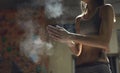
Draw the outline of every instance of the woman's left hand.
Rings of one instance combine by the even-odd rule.
[[[57,41],[64,43],[70,42],[69,41],[69,32],[65,29],[63,27],[57,26],[48,25],[47,29],[50,37],[54,40]]]

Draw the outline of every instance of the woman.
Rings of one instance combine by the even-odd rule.
[[[55,40],[62,42],[67,43],[74,55],[76,55],[75,64],[76,62],[76,68],[75,73],[111,73],[111,71],[109,65],[109,61],[107,57],[106,53],[109,49],[109,44],[111,36],[112,30],[113,25],[115,17],[114,11],[112,5],[108,4],[104,4],[104,1],[102,0],[82,0],[81,3],[82,14],[77,16],[75,20],[76,24],[75,25],[77,34],[73,33],[71,33],[67,31],[63,28],[62,27],[58,27],[48,26],[48,32],[50,36],[51,37]]]

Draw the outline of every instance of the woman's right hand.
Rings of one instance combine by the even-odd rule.
[[[69,32],[65,29],[64,28],[59,26],[60,27],[56,26],[48,25],[47,29],[50,37],[54,40],[57,41],[62,42],[60,43],[65,43],[71,39],[69,39],[70,35],[69,37]]]
[[[67,44],[72,52],[75,56],[79,56],[81,54],[82,48],[82,44],[80,43],[76,43],[72,41],[68,41],[70,42],[67,42]]]

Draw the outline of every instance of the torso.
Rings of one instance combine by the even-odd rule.
[[[100,61],[104,62],[108,62],[107,57],[105,53],[105,51],[104,51],[100,48],[90,47],[92,46],[83,45],[81,55],[76,58],[76,64],[80,64],[93,62]],[[89,35],[99,35],[100,26],[101,22],[101,19],[99,15],[99,9],[97,9],[94,15],[89,19],[88,20],[84,19],[81,18],[80,25],[80,34]]]

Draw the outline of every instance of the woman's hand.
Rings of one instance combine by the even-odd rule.
[[[79,56],[81,54],[82,48],[82,44],[78,43],[76,43],[69,38],[70,36],[69,37],[70,32],[69,32],[62,27],[58,26],[56,26],[48,25],[48,29],[47,27],[49,35],[53,40],[61,42],[67,44],[70,49],[73,53],[74,55]]]
[[[70,41],[68,42],[67,43],[67,44],[72,52],[74,54],[72,55],[79,56],[81,54],[82,48],[82,44],[80,43],[75,43],[74,41]]]
[[[64,43],[68,43],[66,42],[70,41],[69,36],[69,32],[65,29],[63,27],[57,26],[48,25],[47,29],[50,37],[54,40],[57,41]]]

